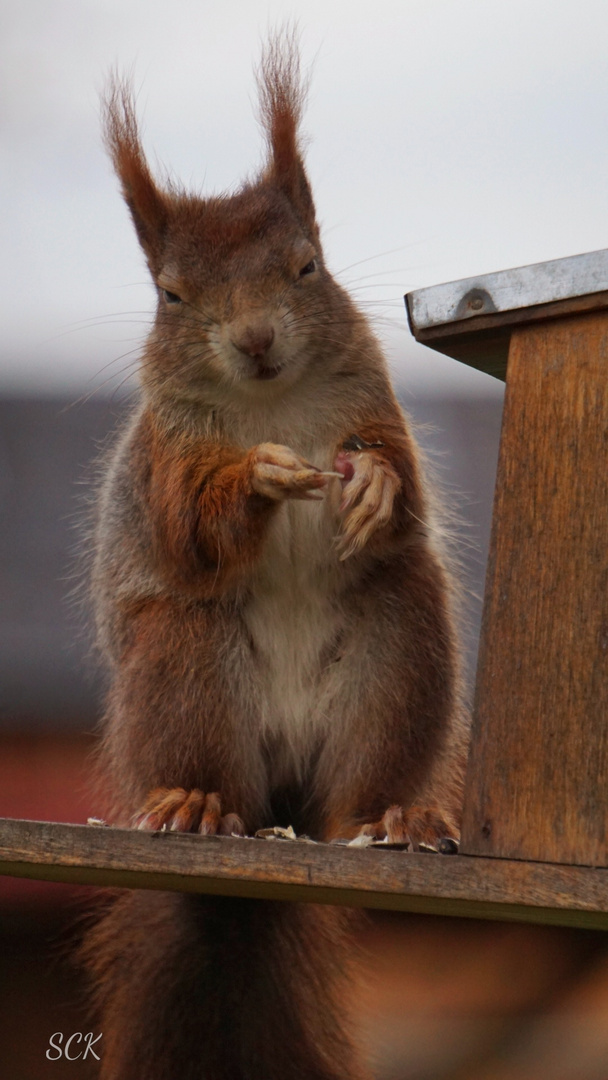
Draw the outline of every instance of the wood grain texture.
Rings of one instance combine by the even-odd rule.
[[[515,329],[512,335],[477,680],[472,746],[467,783],[462,852],[592,866],[608,865],[608,355],[608,313],[592,313]]]
[[[336,847],[328,845],[163,833],[4,819],[0,821],[0,874],[82,884],[183,891],[331,904],[470,917],[548,923],[608,929],[608,871],[503,860]]]

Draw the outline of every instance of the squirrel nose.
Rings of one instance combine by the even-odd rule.
[[[269,350],[274,340],[275,335],[273,327],[267,324],[257,326],[251,325],[247,326],[241,331],[231,336],[232,344],[240,351],[251,357],[263,357]]]

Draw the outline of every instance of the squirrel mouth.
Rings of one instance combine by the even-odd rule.
[[[271,380],[277,377],[282,370],[282,365],[273,367],[269,367],[258,365],[253,377],[259,380]]]

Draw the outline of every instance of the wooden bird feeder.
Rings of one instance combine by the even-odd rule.
[[[608,251],[601,251],[415,291],[405,297],[411,329],[417,341],[507,381],[477,677],[461,851],[456,857],[296,842],[202,837],[5,819],[0,822],[0,873],[64,882],[189,891],[608,928]]]

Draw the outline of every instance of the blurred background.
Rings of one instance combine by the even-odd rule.
[[[290,18],[299,22],[304,64],[314,70],[305,128],[311,135],[307,156],[329,265],[365,308],[385,342],[396,385],[451,509],[454,548],[461,562],[468,596],[466,637],[469,677],[473,677],[504,386],[414,343],[407,328],[402,294],[417,287],[607,247],[608,8],[603,0],[386,0],[375,6],[355,0],[68,0],[25,0],[0,6],[0,116],[2,220],[0,386],[0,816],[83,822],[95,810],[89,767],[103,688],[89,653],[86,612],[77,601],[80,527],[94,459],[136,393],[137,354],[155,301],[152,287],[99,137],[98,95],[112,66],[132,74],[149,157],[159,170],[208,193],[231,189],[262,163],[252,72],[267,30]],[[608,1080],[608,964],[604,935],[580,931],[417,917],[374,916],[365,935],[369,979],[354,1005],[381,1080]],[[53,1032],[88,1031],[80,984],[67,959],[73,926],[90,897],[86,891],[0,878],[0,1075],[16,1080],[94,1075],[85,1063],[45,1058]]]

